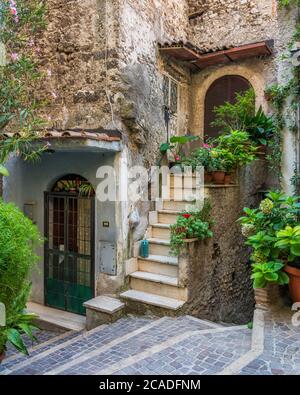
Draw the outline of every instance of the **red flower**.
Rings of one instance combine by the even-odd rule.
[[[191,214],[183,214],[183,217],[187,219],[191,217]]]

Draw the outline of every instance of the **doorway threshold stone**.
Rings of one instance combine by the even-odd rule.
[[[81,331],[85,329],[86,321],[86,317],[72,313],[52,308],[36,303],[31,302],[27,304],[27,311],[38,315],[37,321],[40,328],[49,330],[58,329],[62,331],[66,331],[70,330],[75,331]]]

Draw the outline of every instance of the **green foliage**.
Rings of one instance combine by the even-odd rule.
[[[13,14],[9,8],[10,4],[8,0],[3,0],[0,9],[0,42],[5,45],[6,61],[4,65],[0,66],[0,134],[6,131],[15,132],[19,134],[13,138],[5,139],[0,139],[0,163],[2,167],[12,153],[20,155],[26,160],[36,159],[45,148],[33,149],[31,142],[37,139],[35,132],[39,129],[43,128],[44,123],[38,114],[44,103],[37,98],[36,92],[37,86],[42,77],[39,68],[38,50],[35,46],[34,41],[34,35],[39,33],[45,26],[45,14],[46,10],[45,1],[37,0],[18,0],[16,5],[17,13],[17,17]],[[1,171],[1,175],[7,175],[6,171]]]
[[[296,258],[300,256],[300,225],[298,225],[294,227],[288,226],[282,230],[277,233],[277,240],[275,244],[275,247],[279,248],[280,250],[284,250],[288,255],[288,261],[292,261]]]
[[[256,159],[257,147],[251,144],[248,133],[243,131],[231,130],[227,133],[225,133],[214,139],[210,139],[209,144],[205,144],[200,148],[191,153],[190,157],[182,159],[182,164],[186,166],[191,166],[194,170],[199,166],[203,166],[208,171],[231,171],[238,166],[243,166]]]
[[[255,160],[256,156],[257,148],[251,144],[248,132],[237,130],[231,130],[229,133],[220,135],[214,142],[217,146],[216,150],[212,150],[212,155],[218,158],[222,158],[225,163],[225,168],[231,168],[235,166],[243,166]]]
[[[242,232],[246,238],[246,244],[252,248],[251,260],[253,261],[253,268],[256,268],[260,275],[255,275],[254,279],[258,278],[254,285],[255,287],[264,286],[270,281],[272,276],[274,282],[281,284],[287,279],[282,270],[284,263],[288,258],[291,259],[291,248],[290,241],[297,252],[299,247],[297,244],[299,240],[300,227],[298,226],[300,218],[300,209],[299,198],[289,196],[277,191],[271,191],[261,203],[258,209],[244,208],[245,215],[239,219],[242,225]],[[267,277],[263,274],[275,271],[278,276],[272,275],[267,274]],[[278,263],[282,264],[281,269],[278,269]],[[277,265],[272,265],[275,261]]]
[[[282,269],[284,268],[284,264],[280,262],[276,262],[256,263],[252,265],[253,271],[252,276],[251,274],[251,279],[253,279],[253,284],[254,288],[262,288],[266,287],[268,283],[276,283],[282,285],[288,284],[289,280],[288,276]]]
[[[204,145],[204,146],[197,149],[191,153],[189,157],[184,157],[182,161],[182,165],[191,167],[194,172],[198,167],[202,166],[204,167],[206,171],[212,171],[213,167],[213,159],[211,155],[211,147],[206,145]]]
[[[247,124],[245,123],[248,116],[255,116],[255,94],[253,89],[250,89],[243,94],[237,93],[235,103],[226,102],[224,105],[219,106],[214,109],[215,115],[215,121],[211,124],[218,127],[225,132],[229,132],[232,130],[239,130],[246,131]]]
[[[176,224],[171,226],[171,253],[174,255],[179,255],[185,243],[184,240],[189,239],[197,238],[198,240],[202,240],[213,237],[213,232],[211,231],[211,227],[213,223],[210,217],[211,206],[208,200],[205,200],[202,210],[189,211],[185,211],[180,214],[177,218]]]
[[[300,6],[300,0],[279,0],[279,6],[283,8],[284,7],[288,7],[293,5]]]
[[[199,137],[195,136],[173,136],[170,138],[170,142],[167,142],[160,145],[160,152],[162,155],[162,159],[169,151],[174,156],[174,160],[178,162],[182,162],[181,161],[184,156],[182,153],[183,146],[190,142],[195,141],[199,139]]]
[[[11,341],[20,350],[24,352],[25,350],[22,345],[16,331],[27,332],[30,334],[32,316],[27,315],[23,312],[25,308],[30,289],[28,278],[31,270],[38,260],[35,249],[42,241],[37,229],[32,223],[17,207],[12,204],[6,204],[0,200],[0,302],[6,306],[7,322],[6,327],[0,328],[0,352],[4,350],[7,341]]]

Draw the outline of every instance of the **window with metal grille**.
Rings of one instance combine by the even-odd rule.
[[[164,75],[163,84],[164,101],[164,105],[168,108],[171,114],[177,114],[178,108],[178,83],[167,75]]]

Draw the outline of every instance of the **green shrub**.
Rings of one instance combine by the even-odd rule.
[[[288,283],[288,278],[283,269],[286,262],[291,261],[300,254],[300,236],[299,238],[300,230],[299,224],[300,220],[300,206],[298,197],[287,196],[280,192],[269,192],[266,198],[260,204],[258,209],[244,208],[245,216],[241,217],[240,221],[242,225],[242,232],[246,239],[246,244],[252,248],[252,253],[251,257],[252,263],[252,276],[255,288],[263,288],[270,282],[282,285]]]
[[[42,240],[36,227],[14,204],[7,204],[0,200],[0,302],[5,305],[7,318],[6,327],[0,327],[0,352],[5,350],[6,341],[10,341],[21,351],[26,352],[21,339],[17,332],[24,332],[30,335],[30,322],[33,315],[24,315],[23,310],[25,309],[30,289],[29,277],[31,270],[38,261],[38,257],[35,252],[36,247],[40,244]]]
[[[174,255],[179,255],[185,243],[184,240],[189,239],[197,238],[199,240],[204,240],[213,236],[211,229],[213,222],[210,218],[211,205],[209,201],[205,200],[202,210],[186,211],[182,212],[177,218],[176,224],[171,226],[171,253]]]

